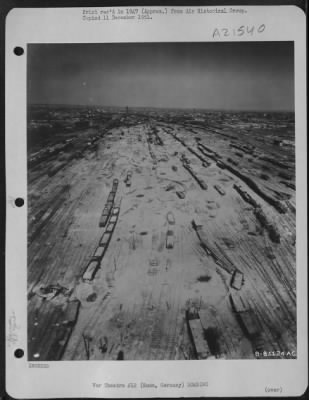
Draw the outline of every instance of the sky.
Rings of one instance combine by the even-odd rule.
[[[293,42],[197,42],[193,43],[139,43],[93,44],[28,44],[28,104],[58,104],[142,107],[192,108],[216,110],[294,111],[294,51]]]

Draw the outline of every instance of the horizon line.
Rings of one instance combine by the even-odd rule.
[[[210,108],[188,107],[173,107],[161,106],[163,107],[155,106],[131,106],[109,105],[90,104],[58,103],[28,103],[27,106],[63,106],[68,107],[103,108],[113,108],[126,109],[128,106],[128,109],[154,109],[179,110],[188,110],[218,112],[223,112],[221,111],[230,112],[254,112],[269,113],[273,112],[275,113],[284,112],[295,113],[295,110],[280,109],[272,110],[243,109],[228,109]]]

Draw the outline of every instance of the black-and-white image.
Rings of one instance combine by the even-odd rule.
[[[30,44],[27,49],[28,251],[28,359],[33,361],[72,360],[185,360],[208,359],[296,359],[296,247],[294,80],[294,42],[196,42],[187,43]]]

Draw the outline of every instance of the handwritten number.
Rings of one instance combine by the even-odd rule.
[[[250,27],[252,28],[248,27],[247,28],[247,33],[250,34],[251,34],[251,37],[253,35],[254,31],[254,26]]]
[[[223,31],[223,35],[226,37],[228,37],[229,36],[228,31],[228,29],[224,28],[221,30]]]
[[[245,32],[245,28],[243,25],[239,27],[238,30],[238,36],[242,36]]]
[[[220,39],[222,35],[223,37],[236,36],[240,36],[238,37],[245,35],[245,34],[253,36],[256,33],[263,33],[266,28],[265,24],[261,24],[260,26],[256,28],[256,26],[248,26],[242,25],[236,29],[236,28],[231,29],[225,28],[220,28],[222,29],[215,28],[215,29],[212,36],[215,40],[216,37]]]

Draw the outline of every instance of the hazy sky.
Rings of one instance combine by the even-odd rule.
[[[28,46],[28,103],[71,104],[118,106],[135,106],[245,110],[294,110],[294,57],[293,42],[228,42],[224,43],[160,43],[116,44],[34,44]]]

